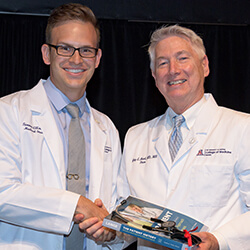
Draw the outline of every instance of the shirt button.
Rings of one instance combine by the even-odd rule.
[[[190,144],[194,144],[196,142],[196,138],[190,138],[189,142]]]

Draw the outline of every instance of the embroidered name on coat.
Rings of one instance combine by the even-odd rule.
[[[24,127],[24,130],[27,130],[33,133],[36,133],[43,134],[43,133],[40,127],[38,126],[33,126],[24,122],[23,122],[22,126]]]
[[[149,155],[145,157],[142,157],[134,158],[132,159],[132,163],[135,162],[139,162],[140,164],[144,164],[148,161],[146,160],[156,159],[157,157],[157,155]]]
[[[104,152],[107,153],[112,152],[112,148],[108,146],[105,146],[104,148]]]

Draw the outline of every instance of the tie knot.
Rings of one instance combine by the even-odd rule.
[[[172,119],[174,119],[174,127],[180,127],[185,120],[184,116],[183,115],[179,115],[177,116],[176,116]]]
[[[70,114],[73,119],[78,118],[79,116],[79,107],[75,104],[73,104],[71,103],[67,105],[66,108],[69,114]]]

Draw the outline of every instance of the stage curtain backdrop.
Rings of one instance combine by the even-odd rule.
[[[146,22],[139,22],[123,20],[113,20],[99,19],[101,30],[101,42],[100,46],[104,53],[101,62],[87,88],[87,97],[93,107],[105,113],[113,120],[120,133],[122,143],[126,132],[130,126],[149,120],[165,112],[167,105],[156,87],[149,68],[149,61],[147,49],[151,33],[157,28],[168,23]],[[196,31],[204,40],[210,64],[210,74],[205,83],[205,91],[213,94],[218,104],[241,111],[250,113],[250,30],[248,25],[237,25],[194,24],[180,24]],[[49,67],[43,63],[41,55],[41,47],[45,39],[46,16],[30,16],[1,14],[0,19],[0,97],[21,90],[25,90],[31,88],[42,78],[46,79],[49,74]]]

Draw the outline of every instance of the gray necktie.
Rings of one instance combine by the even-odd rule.
[[[172,162],[173,162],[178,151],[181,146],[183,141],[182,134],[180,128],[182,124],[185,120],[185,119],[182,115],[178,115],[173,118],[174,122],[174,124],[173,131],[169,140],[169,149]]]
[[[72,116],[69,128],[68,141],[68,165],[67,180],[68,190],[85,196],[85,144],[84,135],[80,124],[79,115],[79,109],[77,105],[72,104],[68,104],[66,107],[68,113]],[[83,250],[83,243],[84,235],[80,232],[77,224],[75,224],[71,233],[66,239],[66,250]]]

